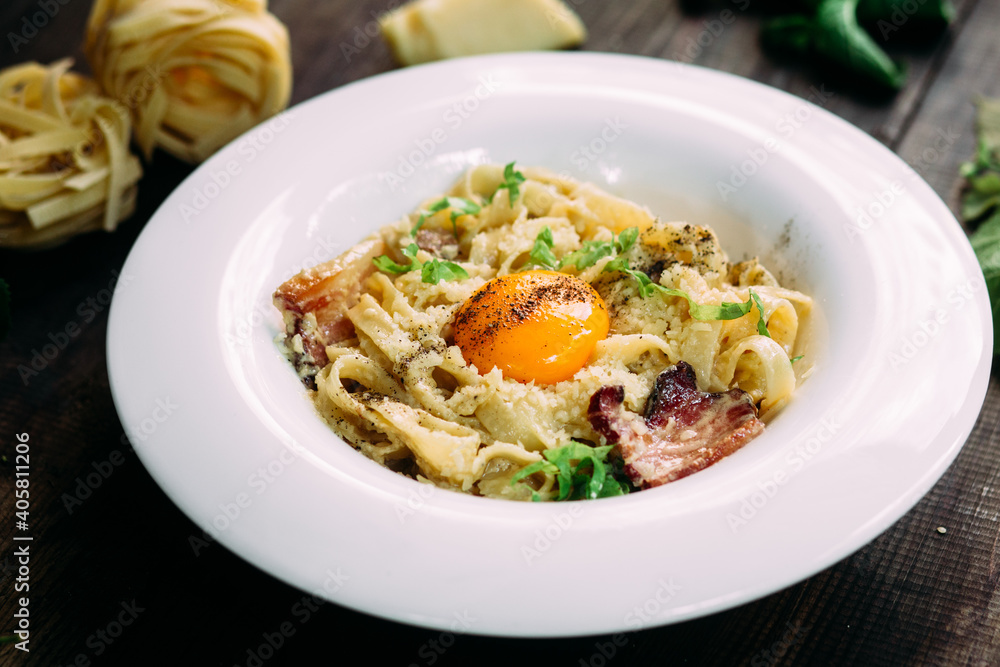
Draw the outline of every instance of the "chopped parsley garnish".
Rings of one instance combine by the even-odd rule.
[[[803,355],[799,355],[790,359],[790,363],[793,364],[800,360],[805,356]]]
[[[614,449],[614,445],[592,447],[579,441],[571,440],[568,444],[561,447],[543,451],[544,460],[528,465],[513,476],[511,486],[538,472],[555,475],[559,490],[556,500],[581,500],[624,495],[628,493],[630,488],[627,482],[619,477],[622,473],[615,463],[608,461],[609,454]],[[536,501],[541,500],[541,495],[532,490],[532,498]]]
[[[383,255],[373,259],[373,262],[378,269],[386,273],[401,274],[420,269],[422,281],[426,283],[435,284],[443,280],[449,280],[464,279],[469,277],[467,271],[455,262],[437,259],[425,263],[415,259],[419,248],[416,243],[411,243],[403,250],[403,254],[411,261],[407,264],[399,264],[386,255]]]
[[[473,201],[465,198],[457,197],[444,197],[431,205],[427,211],[422,211],[417,223],[410,232],[411,237],[415,238],[417,233],[426,221],[426,217],[447,209],[451,209],[450,219],[452,223],[454,236],[458,239],[457,225],[456,221],[459,216],[464,215],[473,215],[480,212],[481,207]]]
[[[532,250],[530,254],[531,263],[534,265],[552,269],[558,268],[560,263],[552,251],[554,244],[552,233],[550,228],[546,225],[537,236]]]
[[[503,189],[508,189],[509,203],[512,208],[520,193],[520,184],[526,180],[524,174],[514,169],[515,161],[505,165],[503,176],[503,180],[490,200],[490,201]]]
[[[759,315],[757,329],[759,334],[771,338],[765,320],[763,307],[760,298],[751,288],[746,302],[740,303],[723,302],[719,305],[698,304],[685,291],[665,287],[651,280],[647,274],[630,268],[626,259],[622,257],[618,257],[604,265],[603,272],[619,271],[635,279],[639,286],[640,295],[645,298],[658,291],[666,295],[683,298],[688,302],[689,312],[693,318],[704,321],[725,320],[737,319],[748,314],[756,304]]]
[[[702,321],[738,319],[748,314],[756,304],[759,314],[757,328],[759,335],[770,337],[766,324],[763,306],[759,296],[750,288],[748,301],[741,303],[724,302],[719,305],[699,305],[684,291],[665,287],[653,281],[646,273],[631,268],[624,254],[636,244],[639,232],[638,227],[629,227],[608,241],[585,241],[582,247],[557,260],[552,250],[554,243],[551,230],[546,226],[537,236],[529,258],[533,264],[555,270],[571,265],[580,270],[593,266],[604,257],[614,257],[603,267],[603,273],[616,271],[626,274],[636,281],[640,295],[645,299],[657,292],[687,300],[691,316]]]
[[[627,252],[634,244],[638,236],[638,228],[634,227],[624,230],[610,241],[585,241],[580,249],[569,253],[559,261],[552,252],[554,242],[551,230],[546,225],[536,238],[534,247],[530,254],[530,258],[533,264],[556,270],[571,265],[575,266],[578,271],[591,267],[604,257]]]

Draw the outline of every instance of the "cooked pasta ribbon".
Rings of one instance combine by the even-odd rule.
[[[238,135],[286,108],[291,90],[291,68],[288,35],[285,26],[267,10],[266,0],[96,0],[88,21],[84,51],[104,91],[129,109],[135,125],[135,140],[148,160],[157,146],[183,160],[196,164],[202,161]]]
[[[31,62],[0,71],[0,245],[18,247],[41,247],[56,244],[82,232],[98,229],[111,231],[134,211],[137,187],[142,171],[139,161],[128,149],[131,125],[126,109],[119,103],[102,95],[93,80],[69,71],[73,61],[66,59],[47,66]]]
[[[523,167],[515,196],[508,196],[511,172],[496,164],[472,167],[448,192],[426,200],[410,214],[378,231],[373,237],[394,263],[404,261],[403,250],[417,242],[421,258],[445,252],[468,271],[468,278],[425,283],[419,270],[375,271],[364,280],[360,296],[341,305],[355,336],[329,346],[315,381],[317,406],[338,433],[376,461],[429,483],[473,494],[506,498],[555,497],[557,491],[553,475],[541,472],[516,485],[509,484],[518,471],[542,459],[541,453],[577,441],[601,442],[587,415],[592,395],[611,384],[624,387],[623,408],[640,416],[658,376],[682,360],[692,365],[700,391],[722,392],[738,388],[748,393],[766,421],[793,397],[797,376],[790,359],[801,352],[812,301],[806,294],[782,287],[756,259],[732,264],[709,227],[660,221],[644,207],[544,169]],[[531,268],[531,254],[541,234],[554,258],[560,260],[590,243],[611,242],[628,228],[630,243],[613,246],[632,268],[667,290],[639,291],[636,281],[620,272],[602,270],[612,257],[565,263],[562,269],[591,284],[607,305],[611,330],[570,379],[549,384],[513,381],[499,369],[471,367],[454,341],[455,313],[490,279]],[[757,297],[748,314],[727,320],[700,320],[692,317],[692,307],[748,302],[751,290]],[[463,199],[462,214],[454,216],[439,204],[443,196]],[[336,295],[324,304],[327,313],[336,306]],[[290,340],[308,329],[290,328]],[[759,333],[762,316],[770,336]]]

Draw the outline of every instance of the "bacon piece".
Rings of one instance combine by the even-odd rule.
[[[604,386],[591,397],[588,415],[592,427],[611,443],[617,443],[625,463],[625,471],[635,485],[641,488],[650,488],[671,482],[703,469],[734,452],[764,431],[764,424],[756,417],[756,409],[749,395],[741,390],[734,389],[724,393],[708,393],[697,390],[695,372],[685,361],[659,374],[646,404],[644,418],[623,408],[624,390],[622,386]]]
[[[293,360],[301,375],[310,376],[327,363],[325,346],[354,337],[355,333],[353,325],[347,316],[347,311],[358,303],[364,280],[375,270],[373,259],[384,254],[384,242],[378,237],[361,242],[333,260],[302,271],[278,287],[273,296],[273,303],[283,314],[289,348],[293,347],[291,339],[299,334],[303,351]]]

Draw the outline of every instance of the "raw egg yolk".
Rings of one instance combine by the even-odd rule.
[[[475,365],[482,374],[499,367],[504,376],[523,382],[534,381],[540,384],[550,384],[571,378],[586,363],[597,343],[606,337],[609,327],[607,308],[599,294],[586,282],[570,275],[551,271],[535,270],[496,277],[476,291],[458,310],[454,323],[455,341],[467,362]]]

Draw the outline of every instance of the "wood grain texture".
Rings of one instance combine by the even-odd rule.
[[[15,329],[0,346],[0,485],[0,635],[11,626],[17,570],[13,554],[13,434],[27,432],[32,437],[32,653],[28,656],[0,644],[0,665],[250,665],[283,626],[293,630],[261,665],[352,664],[360,651],[372,665],[544,664],[549,665],[1000,665],[1000,448],[1000,385],[994,376],[979,421],[958,458],[932,490],[894,526],[849,558],[797,585],[741,607],[681,624],[615,636],[529,641],[452,635],[400,625],[313,600],[251,566],[217,544],[198,545],[201,534],[155,484],[134,455],[113,407],[106,370],[107,306],[100,303],[147,219],[192,168],[158,153],[141,184],[138,212],[113,235],[90,235],[44,253],[0,253],[0,273],[14,288]],[[892,51],[910,67],[906,88],[891,99],[870,99],[800,63],[777,63],[761,51],[758,32],[765,13],[752,1],[569,0],[590,29],[586,50],[628,53],[681,61],[749,77],[808,99],[817,88],[833,92],[824,106],[897,151],[955,210],[958,166],[974,149],[972,97],[1000,94],[1000,46],[994,28],[1000,21],[1000,5],[992,0],[960,0],[957,23],[929,49]],[[391,5],[389,1],[272,0],[272,11],[288,25],[293,47],[294,103],[396,67],[382,41],[369,35],[374,18]],[[70,0],[15,54],[8,36],[38,11],[38,0],[5,0],[0,6],[0,66],[35,58],[45,63],[77,51],[90,0]],[[39,373],[23,379],[19,369],[72,322],[80,330]],[[78,505],[65,499],[111,461],[112,468]],[[108,643],[99,637],[129,608],[136,618]],[[615,586],[613,565],[586,585]],[[525,604],[551,591],[525,591]],[[581,582],[553,582],[553,589]]]

